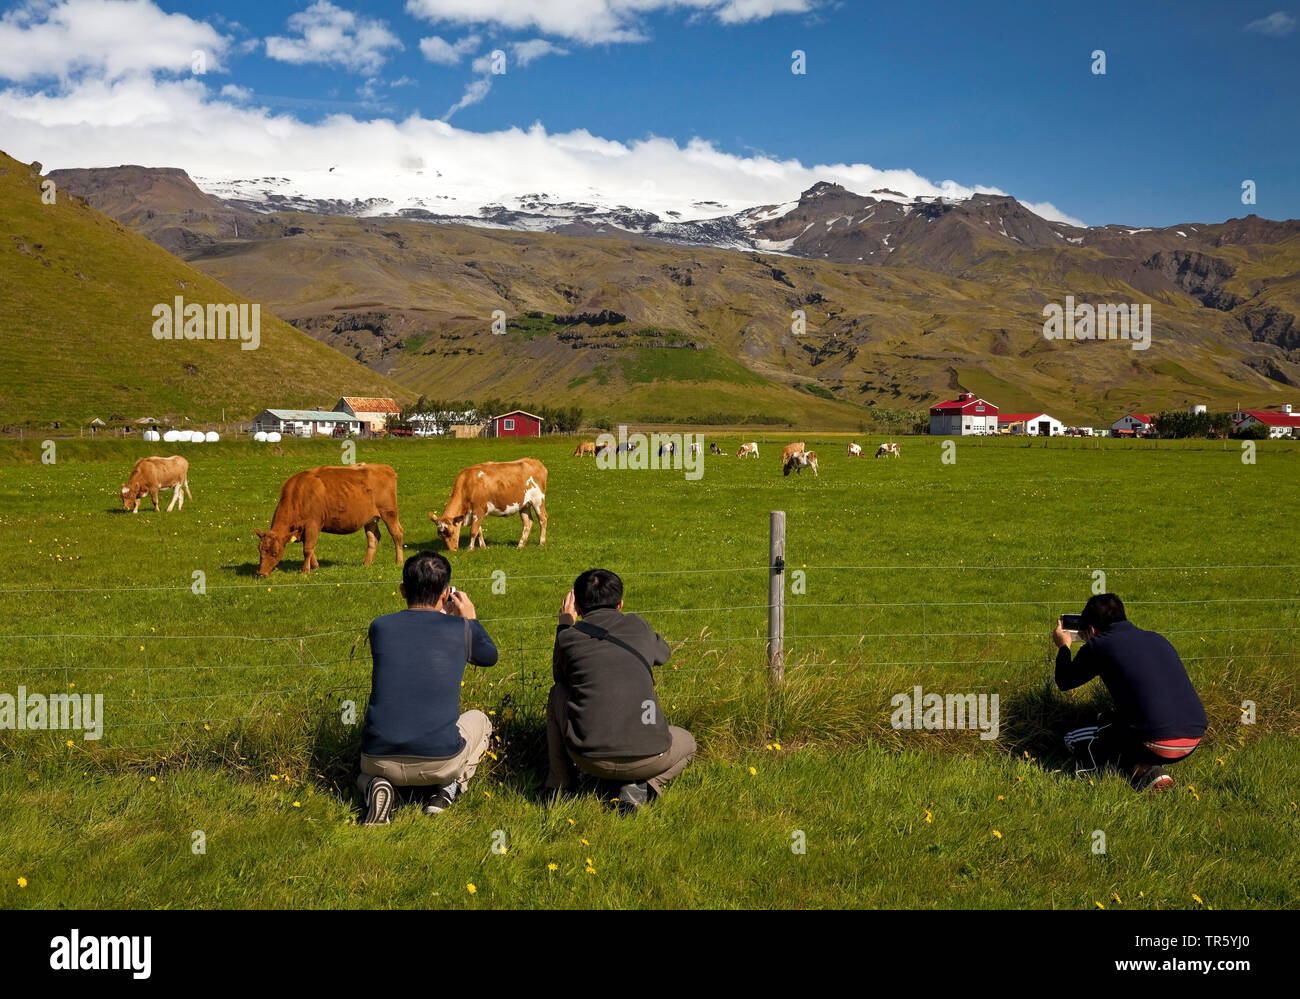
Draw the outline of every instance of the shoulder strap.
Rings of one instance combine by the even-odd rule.
[[[612,635],[607,630],[583,620],[573,625],[574,628],[596,639],[608,641],[632,653],[648,670],[652,670],[652,665],[642,653],[631,645]]]

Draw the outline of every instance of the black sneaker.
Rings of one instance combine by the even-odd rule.
[[[390,781],[381,777],[373,777],[366,789],[366,801],[367,811],[363,824],[367,826],[389,824],[391,820],[391,814],[396,801],[396,790]]]
[[[1157,793],[1173,788],[1175,781],[1160,765],[1154,765],[1142,773],[1135,775],[1130,782],[1136,791],[1147,791],[1153,793]]]
[[[619,789],[616,800],[620,810],[626,812],[632,811],[645,805],[650,799],[650,790],[648,784],[644,782],[630,782],[622,785]]]
[[[430,815],[440,814],[452,805],[459,796],[457,783],[453,782],[437,789],[424,808],[424,813]]]

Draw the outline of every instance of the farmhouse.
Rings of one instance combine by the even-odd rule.
[[[331,436],[339,429],[349,434],[361,433],[362,421],[349,413],[280,409],[265,409],[254,418],[252,428],[253,432],[272,431],[302,437],[320,435]]]
[[[341,397],[333,408],[336,412],[348,414],[360,420],[372,434],[386,429],[388,417],[400,413],[400,408],[392,398],[360,397]]]
[[[1044,413],[1000,414],[997,419],[999,432],[1014,435],[1047,436],[1059,436],[1064,434],[1065,428],[1062,422]]]
[[[1300,414],[1293,414],[1291,404],[1284,404],[1281,412],[1252,410],[1248,411],[1239,411],[1233,414],[1234,430],[1239,432],[1257,424],[1267,426],[1269,438],[1300,437]]]
[[[1132,436],[1143,435],[1153,430],[1154,419],[1150,414],[1132,413],[1126,415],[1111,425],[1112,436]]]
[[[996,434],[998,427],[998,410],[996,406],[967,392],[963,392],[954,400],[942,402],[930,409],[930,434],[947,436]]]
[[[542,418],[522,410],[514,410],[491,418],[488,425],[487,436],[494,437],[541,437]]]

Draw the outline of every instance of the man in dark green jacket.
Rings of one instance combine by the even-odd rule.
[[[619,805],[625,808],[636,808],[661,793],[666,783],[685,769],[696,751],[696,742],[686,729],[668,725],[655,692],[652,668],[664,664],[671,653],[667,644],[638,614],[623,614],[622,582],[614,572],[593,568],[581,574],[562,602],[553,655],[553,685],[547,704],[549,770],[545,787],[555,794],[571,787],[572,765],[593,777],[620,782]]]

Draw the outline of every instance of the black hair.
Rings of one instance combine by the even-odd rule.
[[[408,605],[430,605],[435,604],[450,581],[451,569],[448,560],[441,554],[425,550],[421,550],[404,561],[402,580]]]
[[[1123,603],[1115,593],[1093,595],[1087,602],[1081,616],[1083,624],[1092,628],[1102,634],[1113,624],[1127,620]]]
[[[623,595],[622,581],[614,572],[598,568],[587,570],[578,576],[573,587],[577,609],[584,615],[601,608],[617,608],[622,601]]]

